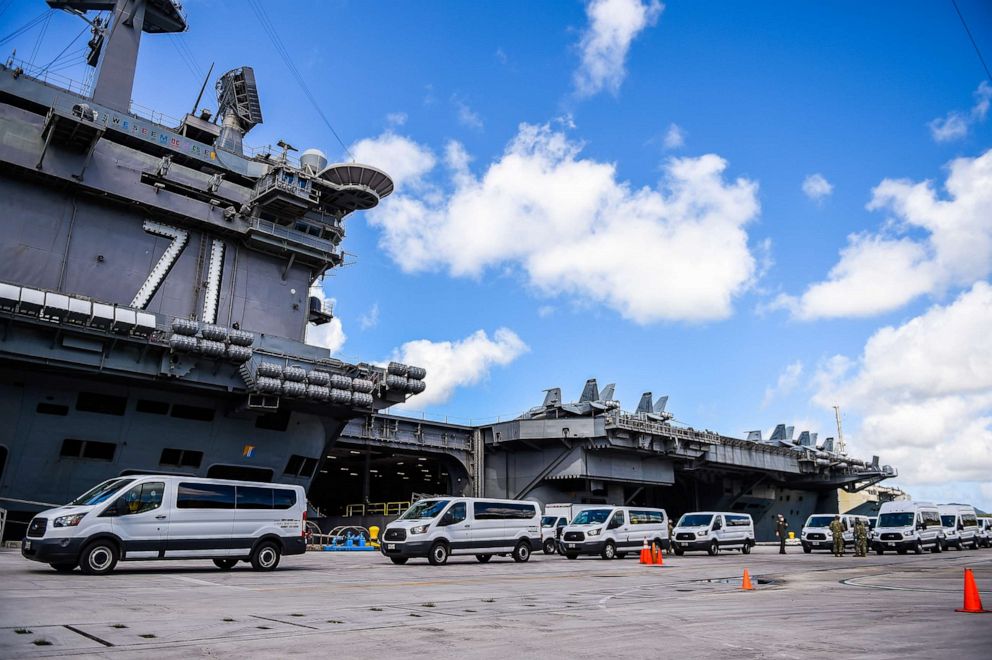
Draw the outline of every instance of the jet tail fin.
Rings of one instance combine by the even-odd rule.
[[[587,379],[578,403],[597,401],[600,399],[599,394],[598,385],[596,379]]]

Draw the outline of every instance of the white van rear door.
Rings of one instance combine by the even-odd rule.
[[[240,550],[232,549],[232,537],[235,515],[235,486],[230,484],[187,482],[179,482],[172,517],[169,525],[165,558],[190,557],[219,557],[241,554]]]
[[[167,504],[171,498],[165,498],[166,485],[165,481],[148,481],[131,487],[107,508],[104,515],[113,511],[112,529],[123,542],[124,559],[157,559],[165,548],[169,524],[169,508]]]

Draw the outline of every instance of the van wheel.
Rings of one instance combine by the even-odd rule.
[[[490,554],[476,554],[475,557],[479,563],[486,563],[490,561],[493,555]]]
[[[395,564],[399,565],[403,565],[407,563],[408,559],[409,558],[403,557],[390,557],[391,561]]]
[[[611,560],[616,558],[616,550],[615,546],[611,541],[607,541],[603,548],[601,552],[601,557],[606,560]]]
[[[720,550],[718,542],[714,539],[709,546],[707,551],[710,556],[715,556],[719,554]]]
[[[681,547],[677,545],[674,547],[674,551],[676,555],[677,556],[683,556],[685,551],[682,547]]]
[[[544,541],[543,550],[544,554],[555,554],[555,543],[553,539],[548,539]]]
[[[108,540],[98,540],[86,547],[82,553],[80,560],[80,570],[87,575],[104,575],[113,571],[119,559],[118,551],[116,545]]]
[[[449,552],[448,548],[444,543],[438,542],[431,547],[428,556],[428,560],[430,564],[436,566],[445,564],[449,556]]]
[[[803,548],[804,553],[809,554],[812,552],[812,546],[804,543],[802,546]]]
[[[525,541],[521,541],[515,548],[512,554],[512,557],[515,562],[527,562],[530,557],[531,551],[529,543]]]
[[[281,555],[278,546],[274,543],[270,541],[265,541],[258,545],[251,555],[250,560],[253,569],[257,571],[269,571],[273,570],[278,566]]]
[[[50,566],[55,570],[60,573],[69,573],[73,571],[76,567],[76,563],[50,563]]]
[[[880,547],[875,549],[876,553],[876,554],[881,556],[882,555],[884,554],[884,549]]]
[[[567,559],[572,560],[573,560],[577,559],[578,555],[573,553],[566,553],[565,555]]]
[[[235,559],[219,558],[212,561],[219,569],[226,571],[230,570],[236,565],[238,560]]]
[[[917,540],[917,541],[914,548],[914,552],[918,555],[923,553],[923,545],[921,540]]]
[[[741,549],[742,554],[750,554],[752,541],[746,539]]]
[[[933,554],[937,554],[941,552],[941,547],[939,541],[935,541],[932,547],[931,548],[931,553]]]

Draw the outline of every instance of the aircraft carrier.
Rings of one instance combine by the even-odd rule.
[[[369,523],[389,516],[417,493],[458,493],[562,502],[661,504],[673,515],[696,508],[751,512],[762,538],[770,536],[769,517],[780,512],[795,520],[815,511],[836,510],[836,489],[857,490],[897,474],[893,468],[854,458],[781,425],[767,442],[756,433],[743,440],[675,424],[663,401],[646,393],[634,411],[624,412],[609,388],[588,381],[577,403],[564,403],[559,389],[548,390],[543,404],[510,421],[469,427],[383,413],[429,386],[428,374],[417,365],[346,363],[305,342],[307,325],[327,323],[333,316],[310,291],[327,271],[341,265],[345,220],[376,205],[394,189],[390,176],[371,165],[332,163],[316,148],[295,155],[290,144],[250,150],[243,138],[263,117],[253,70],[246,65],[218,77],[214,111],[200,107],[175,122],[131,102],[141,37],[186,31],[188,18],[176,0],[46,0],[49,7],[74,13],[92,26],[87,61],[95,69],[91,86],[63,80],[45,68],[10,57],[0,68],[0,411],[0,506],[11,512],[6,537],[22,535],[17,523],[50,503],[62,503],[103,479],[124,473],[157,472],[284,482],[308,486],[313,507],[330,519]]]

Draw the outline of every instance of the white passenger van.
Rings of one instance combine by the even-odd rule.
[[[953,504],[942,504],[938,506],[945,537],[944,549],[953,546],[959,551],[966,547],[977,549],[980,543],[979,529],[977,516],[973,507],[969,505]]]
[[[978,518],[979,536],[979,542],[981,546],[987,548],[992,547],[992,518],[986,517]]]
[[[563,552],[568,559],[574,559],[581,555],[599,555],[604,559],[623,558],[627,552],[639,551],[644,542],[655,544],[667,549],[669,544],[667,514],[663,509],[604,505],[581,510],[563,531],[561,545]]]
[[[588,504],[554,503],[545,504],[544,516],[542,518],[542,546],[545,554],[553,554],[560,551],[560,543],[563,530],[575,515],[585,509],[597,506]]]
[[[871,537],[871,546],[880,556],[887,550],[893,550],[903,555],[911,549],[919,555],[926,547],[935,553],[940,553],[945,540],[938,508],[933,503],[908,501],[891,501],[881,504],[878,523]]]
[[[494,554],[511,554],[516,562],[527,562],[532,551],[541,547],[541,516],[538,504],[530,501],[503,500],[457,497],[446,497],[418,500],[395,521],[387,525],[382,535],[380,550],[396,564],[404,564],[411,558],[426,557],[431,565],[444,565],[450,555],[473,554],[480,563],[488,562]]]
[[[111,479],[96,486],[67,505],[42,512],[32,519],[22,544],[22,555],[28,559],[48,563],[59,572],[70,572],[78,565],[83,573],[92,575],[109,574],[120,560],[210,558],[220,569],[229,570],[239,561],[249,561],[255,570],[268,571],[276,568],[282,555],[303,554],[306,549],[306,495],[301,486],[176,476],[138,475]]]
[[[805,553],[811,553],[813,549],[825,549],[833,551],[833,535],[829,527],[837,514],[813,514],[807,520],[801,532],[801,543]],[[854,527],[856,519],[861,519],[868,533],[871,529],[871,520],[866,516],[845,514],[841,514],[840,517],[843,529],[844,548],[852,548],[854,544]]]
[[[698,550],[705,550],[711,555],[716,555],[723,549],[736,549],[747,555],[755,544],[754,525],[749,514],[725,512],[692,512],[683,515],[673,530],[674,537],[672,544],[676,555],[683,555],[685,551]]]

